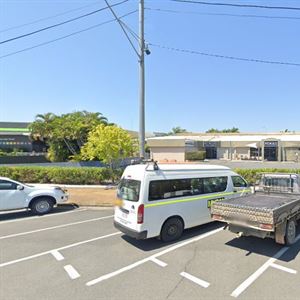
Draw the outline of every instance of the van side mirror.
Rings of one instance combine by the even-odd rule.
[[[17,190],[22,191],[20,190],[24,190],[24,186],[20,185],[17,185]]]

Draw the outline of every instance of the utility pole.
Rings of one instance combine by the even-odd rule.
[[[129,27],[123,22],[120,19],[116,14],[109,3],[108,0],[104,0],[116,20],[120,26],[127,39],[131,45],[138,57],[139,61],[140,84],[139,91],[139,150],[140,158],[145,158],[145,58],[145,52],[148,56],[150,53],[149,48],[145,46],[144,33],[144,0],[139,0],[139,35],[138,40],[139,46],[137,51],[127,32],[126,28],[132,33]],[[135,33],[135,38],[137,36]]]
[[[144,0],[140,0],[139,3],[139,67],[140,77],[139,100],[139,135],[140,157],[143,158],[145,157],[145,59],[144,61],[145,53],[144,28]]]

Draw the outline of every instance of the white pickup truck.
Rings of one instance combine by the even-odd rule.
[[[44,214],[49,213],[56,204],[62,203],[68,201],[68,194],[64,190],[59,187],[43,187],[33,186],[21,183],[4,177],[0,177],[0,211],[5,210],[10,210],[26,208],[31,210],[33,213],[41,215]]]

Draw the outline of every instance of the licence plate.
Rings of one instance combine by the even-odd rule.
[[[115,204],[117,207],[122,207],[123,203],[124,202],[120,199],[116,199]]]
[[[129,214],[123,213],[122,214],[122,218],[127,219],[128,215]]]

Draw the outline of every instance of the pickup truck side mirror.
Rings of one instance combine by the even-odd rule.
[[[22,191],[20,190],[24,190],[24,186],[20,185],[17,185],[17,190]]]

